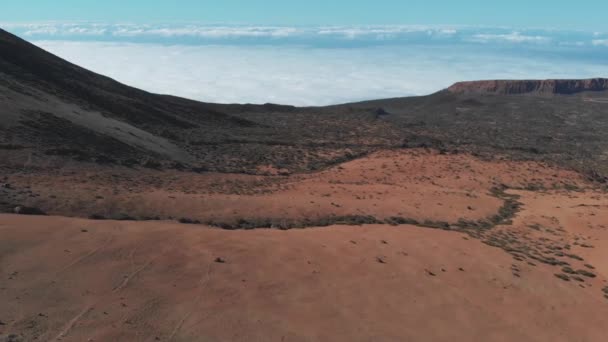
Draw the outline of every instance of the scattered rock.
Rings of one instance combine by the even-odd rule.
[[[41,209],[33,207],[20,206],[16,206],[13,210],[15,214],[22,215],[46,215],[46,213],[41,210]]]
[[[432,277],[436,276],[436,274],[429,270],[425,270],[425,272],[430,276],[434,276]]]
[[[214,262],[219,263],[226,263],[226,260],[220,257],[216,257],[218,258],[215,258]]]
[[[378,108],[375,110],[375,114],[377,118],[378,117],[390,115],[389,111],[388,113],[384,108]]]
[[[376,257],[376,261],[379,263],[384,264],[388,263],[387,262],[384,257]]]

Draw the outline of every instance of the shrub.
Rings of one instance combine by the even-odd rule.
[[[185,224],[199,224],[202,223],[198,220],[187,218],[181,218],[177,221],[180,223]]]
[[[576,273],[577,273],[584,276],[591,278],[595,278],[596,276],[595,274],[590,272],[586,270],[577,270]]]
[[[562,271],[567,274],[575,274],[578,273],[571,268],[567,266],[562,268]]]
[[[405,218],[397,216],[393,216],[385,220],[387,224],[398,225],[418,225],[419,223],[417,220],[409,218]]]

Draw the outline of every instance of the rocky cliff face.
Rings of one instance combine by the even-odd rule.
[[[455,84],[448,88],[448,92],[464,94],[488,93],[493,94],[573,94],[588,91],[608,91],[608,79],[604,78],[593,78],[595,79],[575,80],[501,80],[483,81],[461,82]]]

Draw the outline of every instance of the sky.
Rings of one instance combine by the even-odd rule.
[[[573,1],[569,0],[520,0],[498,1],[475,0],[288,0],[105,0],[2,0],[2,9],[0,13],[0,21],[72,21],[76,20],[118,22],[158,22],[191,21],[216,23],[295,25],[384,25],[388,24],[465,25],[480,25],[585,29],[601,30],[608,29],[606,17],[608,10],[608,1],[600,0]]]
[[[348,1],[230,0],[214,1],[196,0],[99,1],[79,0],[1,0],[0,27],[9,31],[67,60],[130,85],[154,92],[181,96],[203,101],[229,103],[277,103],[299,105],[323,105],[390,97],[425,95],[445,88],[457,81],[484,79],[527,79],[608,77],[608,1],[489,1],[463,0],[459,1],[353,0]]]

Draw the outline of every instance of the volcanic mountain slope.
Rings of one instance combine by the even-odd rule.
[[[388,119],[406,138],[409,134],[426,137],[425,141],[439,147],[451,150],[455,149],[485,154],[505,154],[515,158],[542,160],[549,161],[581,171],[600,181],[606,181],[608,153],[608,137],[605,132],[608,127],[608,105],[605,101],[608,96],[608,91],[584,91],[572,95],[527,93],[492,93],[477,88],[475,83],[469,83],[469,90],[462,92],[444,91],[428,96],[413,98],[401,98],[366,102],[358,105],[363,107],[380,106],[391,114]]]
[[[4,31],[0,31],[0,91],[2,102],[0,109],[3,142],[17,147],[23,145],[48,154],[68,155],[82,160],[105,161],[129,157],[137,159],[147,155],[159,158],[185,162],[194,160],[190,154],[163,135],[168,130],[186,130],[202,126],[210,130],[223,126],[228,127],[253,126],[253,123],[211,110],[196,102],[175,98],[150,94],[124,85],[66,62]]]
[[[73,161],[169,168],[254,173],[267,167],[295,172],[318,170],[377,150],[406,147],[432,147],[447,151],[464,151],[488,155],[505,154],[515,158],[536,159],[554,162],[583,171],[601,181],[608,172],[608,111],[606,81],[601,79],[582,81],[503,81],[459,84],[430,96],[382,100],[326,107],[300,108],[276,105],[226,105],[202,103],[170,96],[151,94],[122,84],[69,63],[0,29],[0,147],[5,166],[18,169],[24,165],[55,166]]]
[[[311,121],[319,120],[319,116],[297,117],[282,123],[261,123],[250,120],[246,116],[260,114],[269,115],[277,111],[288,113],[296,109],[289,106],[265,105],[212,105],[175,97],[151,94],[122,84],[69,63],[34,46],[4,31],[0,31],[0,140],[4,150],[24,152],[28,160],[48,160],[48,156],[61,156],[76,160],[129,165],[186,165],[223,171],[245,171],[263,163],[259,158],[272,150],[278,161],[290,166],[296,165],[292,145],[314,140],[317,146],[309,150],[320,155],[309,159],[331,159],[333,148],[323,147],[328,142],[314,136],[307,137],[313,130],[296,133],[302,126],[302,120]],[[341,134],[340,127],[356,126],[363,121],[370,121],[373,116],[353,114],[342,118],[335,115],[324,115],[324,127],[338,133],[327,136],[329,142]],[[362,143],[343,138],[345,145],[353,144],[357,150]],[[14,153],[18,165],[22,162],[18,153]],[[308,159],[301,152],[296,154],[301,159]],[[283,138],[275,141],[276,135]],[[357,134],[349,131],[346,135]]]

